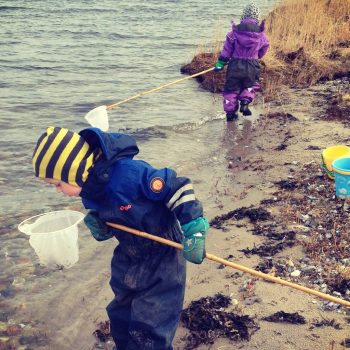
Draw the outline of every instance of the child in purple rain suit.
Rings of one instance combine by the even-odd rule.
[[[254,3],[250,3],[244,9],[240,24],[237,25],[233,23],[232,30],[227,34],[223,49],[215,66],[214,71],[218,72],[222,70],[227,63],[228,65],[223,95],[224,99],[223,107],[226,113],[227,122],[238,118],[237,112],[240,104],[240,112],[245,116],[252,115],[248,107],[255,97],[256,92],[260,90],[259,80],[260,72],[260,64],[259,60],[264,56],[269,47],[269,43],[264,31],[264,21],[259,26],[259,9]]]

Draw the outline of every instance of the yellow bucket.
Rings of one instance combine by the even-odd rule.
[[[332,163],[335,160],[339,158],[346,157],[344,156],[350,157],[350,147],[343,145],[335,145],[337,146],[332,146],[325,149],[322,153],[322,165],[325,171],[325,172],[330,179],[334,179],[335,175],[333,170]]]

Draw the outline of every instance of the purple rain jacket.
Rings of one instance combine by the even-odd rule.
[[[232,30],[227,34],[223,49],[221,52],[219,59],[226,62],[232,59],[245,59],[243,60],[261,59],[267,51],[269,47],[269,42],[264,32],[264,20],[259,27],[256,20],[248,18],[241,21],[239,25],[233,23]]]

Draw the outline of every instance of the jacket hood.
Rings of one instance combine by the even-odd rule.
[[[120,133],[108,133],[104,132],[97,128],[89,128],[81,131],[79,135],[83,137],[92,149],[100,148],[107,161],[112,164],[119,159],[128,157],[132,158],[139,153],[139,149],[134,138],[128,135]]]
[[[263,32],[265,29],[265,20],[262,20],[260,24],[258,23],[260,22],[253,18],[244,18],[246,19],[242,19],[238,25],[233,21],[232,22],[232,31],[237,31],[237,26],[238,28],[239,24],[247,26],[257,26],[257,28],[259,32]]]
[[[262,37],[262,33],[260,32],[244,32],[236,31],[234,34],[235,38],[237,41],[239,45],[243,46],[248,50],[252,48],[255,48],[260,42]]]
[[[243,18],[245,19],[241,19],[240,23],[243,24],[257,24],[258,26],[259,22],[257,19],[253,18]],[[232,25],[232,30],[235,26],[236,28],[236,24],[234,22]]]
[[[104,201],[105,197],[105,185],[110,179],[112,169],[114,163],[123,158],[133,158],[139,151],[135,141],[131,136],[119,133],[106,133],[97,128],[90,128],[82,130],[79,134],[87,142],[92,149],[101,149],[103,156],[99,158],[92,168],[82,188],[80,195],[85,201],[94,200]]]
[[[254,51],[259,46],[263,36],[264,36],[263,31],[264,27],[263,23],[259,26],[258,22],[254,19],[248,18],[242,20],[238,26],[234,22],[232,25],[232,31],[234,39],[236,40],[239,47],[243,47],[248,52],[252,50]]]

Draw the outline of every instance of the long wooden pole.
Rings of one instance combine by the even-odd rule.
[[[206,253],[206,258],[219,263],[266,280],[293,288],[321,298],[350,308],[350,302],[303,286],[269,275],[235,263],[226,260],[209,253]],[[183,245],[164,238],[149,234],[145,232],[130,228],[126,226],[113,223],[107,222],[107,225],[145,238],[150,239],[157,242],[171,246],[177,249],[183,250]]]
[[[108,111],[109,110],[118,106],[124,103],[150,93],[155,92],[164,88],[175,84],[204,74],[214,70],[214,67],[211,68],[192,75],[182,78],[176,80],[163,85],[146,91],[137,94],[133,96],[116,103],[107,106]]]

